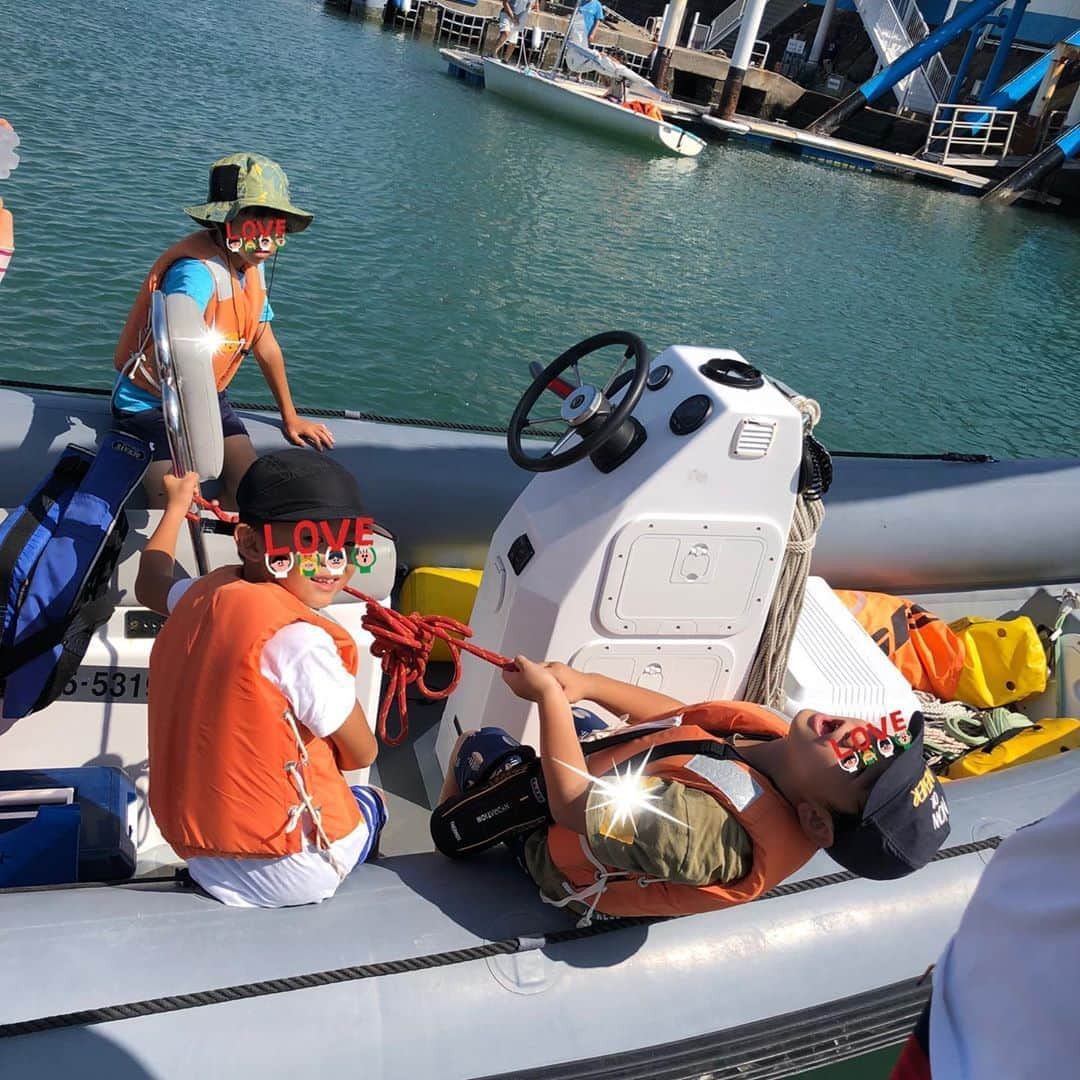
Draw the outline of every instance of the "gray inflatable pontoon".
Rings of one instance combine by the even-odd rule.
[[[789,1076],[898,1042],[912,1026],[929,990],[919,978],[938,957],[999,838],[1046,815],[1080,787],[1080,754],[1070,754],[948,786],[952,833],[937,861],[907,879],[885,883],[855,880],[821,853],[773,894],[739,908],[667,921],[576,925],[543,902],[509,859],[497,851],[459,864],[430,851],[426,817],[441,769],[442,704],[411,701],[409,742],[383,751],[371,777],[392,796],[382,859],[352,874],[332,901],[312,907],[273,911],[228,909],[181,884],[145,804],[145,705],[136,692],[102,702],[78,691],[0,732],[3,768],[113,763],[125,769],[141,788],[136,828],[141,878],[128,883],[15,890],[0,894],[0,1072],[4,1080],[82,1075],[93,1077],[285,1076],[310,1071],[387,1078],[756,1078]],[[729,459],[693,441],[724,423],[775,424],[775,454],[801,422],[784,402],[710,381],[694,350],[668,350],[651,365],[674,367],[674,377],[651,379],[633,414],[649,439],[628,461],[603,474],[587,458],[556,473],[558,489],[510,463],[502,434],[329,415],[338,455],[360,478],[374,515],[396,534],[364,591],[389,596],[407,567],[487,566],[474,620],[478,642],[503,651],[520,631],[489,602],[505,532],[526,531],[536,549],[536,573],[569,532],[555,502],[588,496],[592,526],[616,536],[637,499],[645,517],[710,521],[728,490],[748,506],[763,481],[738,487],[750,446],[722,435]],[[839,455],[811,571],[836,587],[871,588],[911,596],[947,619],[972,614],[996,617],[1080,581],[1080,462],[882,458]],[[68,441],[91,445],[110,424],[106,397],[14,387],[0,388],[0,506],[15,507]],[[131,551],[119,570],[120,607],[86,654],[86,669],[143,671],[152,641],[124,633],[138,548],[156,520],[135,498],[129,510]],[[589,549],[609,541],[578,538],[585,585],[552,586],[547,605],[569,610],[575,589],[596,587]],[[272,413],[241,411],[261,452],[284,445]],[[679,435],[673,415],[690,397],[712,397],[701,431]],[[503,584],[510,609],[527,610],[526,574],[516,572]],[[466,680],[446,711],[481,691],[467,659]],[[230,561],[228,539],[218,536],[210,546],[213,564]],[[590,608],[588,640],[604,634],[603,610]],[[651,504],[650,481],[666,469],[664,495]],[[792,498],[790,462],[780,461],[781,488]],[[378,678],[370,675],[360,699],[378,699]],[[554,645],[548,654],[571,660],[574,650]],[[335,614],[357,628],[348,607]]]

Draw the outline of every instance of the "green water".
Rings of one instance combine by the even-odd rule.
[[[1029,211],[988,211],[969,198],[730,146],[710,145],[697,161],[658,158],[531,113],[449,78],[434,49],[324,9],[314,0],[265,0],[261,4],[95,0],[91,3],[9,5],[0,82],[0,110],[22,135],[23,164],[0,189],[16,216],[17,252],[0,292],[0,375],[107,386],[114,342],[139,282],[155,255],[187,230],[181,207],[204,199],[206,167],[215,157],[242,147],[268,153],[287,166],[297,203],[317,213],[315,225],[280,253],[271,296],[296,398],[301,403],[481,422],[504,422],[523,385],[528,360],[551,358],[578,338],[611,326],[637,330],[656,352],[672,342],[730,345],[825,406],[825,438],[838,448],[986,451],[1000,455],[1073,454],[1075,424],[1068,402],[1080,349],[1076,280],[1080,267],[1080,231],[1075,223]],[[251,362],[234,383],[234,398],[269,397]]]

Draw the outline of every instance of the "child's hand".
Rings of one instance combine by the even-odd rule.
[[[544,664],[545,669],[551,673],[562,688],[569,702],[573,704],[587,696],[586,683],[586,675],[561,662],[548,662]]]
[[[186,513],[194,500],[199,481],[199,475],[195,472],[188,472],[182,477],[178,477],[171,473],[167,474],[163,477],[163,484],[166,494],[168,510],[181,510]]]
[[[515,659],[516,671],[503,670],[503,680],[517,697],[538,703],[545,695],[554,692],[562,693],[562,687],[553,674],[544,666],[534,662],[523,656],[517,656]]]

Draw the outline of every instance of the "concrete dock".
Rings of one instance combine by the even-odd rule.
[[[472,6],[445,0],[414,0],[410,12],[404,16],[391,0],[383,10],[383,23],[435,41],[479,53],[489,52],[497,36],[497,18],[502,4],[497,0],[479,0]],[[717,102],[728,72],[728,57],[682,48],[674,48],[665,89],[680,101],[707,107]],[[803,88],[778,73],[750,67],[744,82],[743,107],[768,118],[794,104],[804,93]],[[648,62],[656,46],[639,25],[617,16],[610,22],[606,20],[597,33],[596,43],[606,48],[619,47],[627,56],[628,65],[647,74]],[[530,58],[543,67],[552,67],[569,20],[566,16],[542,11],[529,14],[526,33],[538,26],[545,39],[539,55]]]

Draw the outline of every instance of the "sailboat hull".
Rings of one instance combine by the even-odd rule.
[[[489,58],[483,58],[485,86],[492,91],[539,110],[596,129],[602,130],[613,136],[650,144],[670,153],[691,157],[697,156],[705,146],[704,140],[675,125],[653,119],[624,107],[597,97],[591,93],[568,86],[564,80],[554,81],[530,69],[518,69]]]

